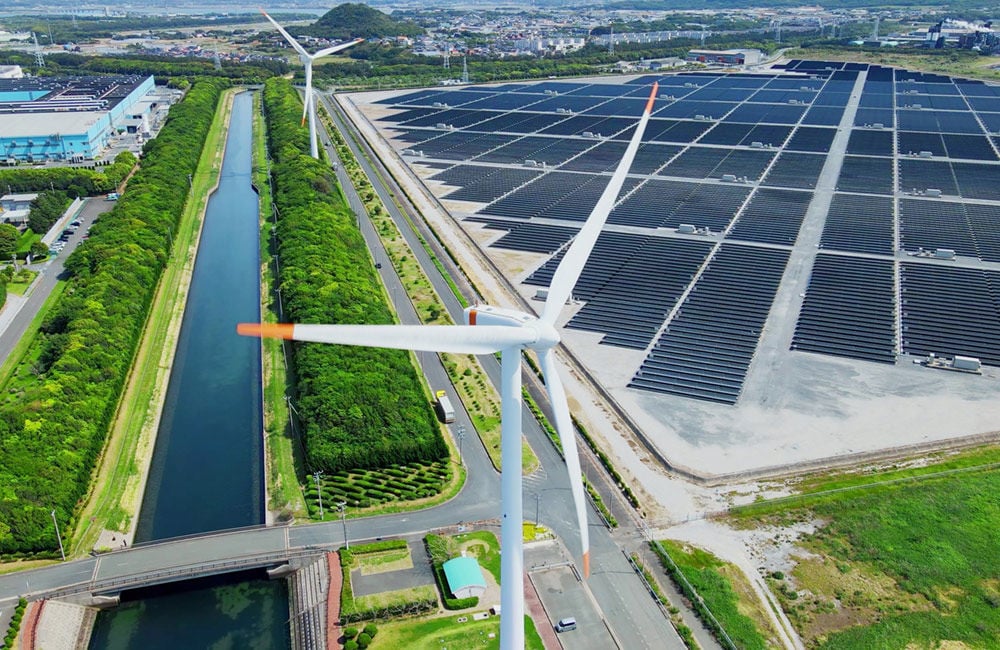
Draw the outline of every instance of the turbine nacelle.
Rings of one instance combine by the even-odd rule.
[[[534,331],[536,335],[535,339],[525,343],[524,347],[536,350],[550,349],[560,342],[559,334],[553,325],[531,314],[517,310],[484,305],[468,306],[464,311],[464,324],[472,326],[499,326],[525,328]]]

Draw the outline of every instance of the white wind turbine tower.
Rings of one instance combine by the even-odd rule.
[[[501,353],[502,441],[501,512],[501,616],[500,641],[502,650],[521,650],[524,646],[521,437],[522,439],[521,354],[524,349],[534,350],[539,356],[565,457],[580,532],[584,575],[589,576],[589,542],[581,467],[567,401],[558,371],[553,348],[560,343],[556,322],[573,289],[613,207],[641,142],[659,86],[654,83],[643,113],[624,155],[591,213],[555,271],[541,317],[515,310],[479,305],[465,309],[465,324],[452,326],[253,324],[238,324],[238,333],[245,335],[323,343],[477,355]]]
[[[296,51],[305,68],[305,95],[302,121],[303,125],[308,117],[309,122],[310,144],[310,153],[313,158],[319,158],[316,128],[314,92],[312,86],[312,65],[315,60],[348,48],[365,40],[360,38],[321,50],[311,55],[283,28],[261,8],[261,13],[271,22],[285,39]]]

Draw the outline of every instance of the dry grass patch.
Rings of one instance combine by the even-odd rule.
[[[777,580],[772,577],[772,588],[782,602],[783,608],[795,624],[807,645],[822,641],[832,632],[860,625],[869,625],[879,620],[886,612],[923,611],[932,609],[933,605],[922,596],[904,591],[889,577],[861,563],[846,563],[827,555],[814,555],[799,559],[790,579]]]

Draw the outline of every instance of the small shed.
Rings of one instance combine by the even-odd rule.
[[[455,598],[466,598],[474,596],[478,597],[483,594],[487,586],[480,567],[476,559],[471,557],[458,557],[447,561],[443,564],[443,568],[449,589]]]

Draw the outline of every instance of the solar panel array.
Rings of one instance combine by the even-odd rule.
[[[792,249],[802,244],[803,223],[811,219],[810,269],[792,343],[792,350],[891,364],[899,354],[967,354],[998,365],[1000,272],[974,266],[1000,261],[1000,87],[944,76],[853,63],[795,60],[783,65],[785,72],[742,74],[701,72],[639,78],[623,83],[561,82],[420,90],[380,101],[387,136],[416,164],[430,166],[442,198],[482,203],[466,221],[499,233],[490,247],[546,255],[524,283],[545,287],[572,238],[593,207],[625,149],[654,77],[661,87],[637,157],[574,295],[585,303],[566,326],[601,334],[601,344],[647,352],[629,385],[639,389],[730,404],[738,400]],[[834,188],[816,190],[822,171],[840,168]],[[954,250],[959,257],[950,263],[931,259],[939,248]],[[846,153],[827,169],[831,149],[838,157],[846,144]],[[864,91],[852,101],[862,74]]]
[[[792,349],[887,363],[895,363],[894,263],[887,259],[874,259],[824,253],[816,256],[808,288],[796,327]]]

